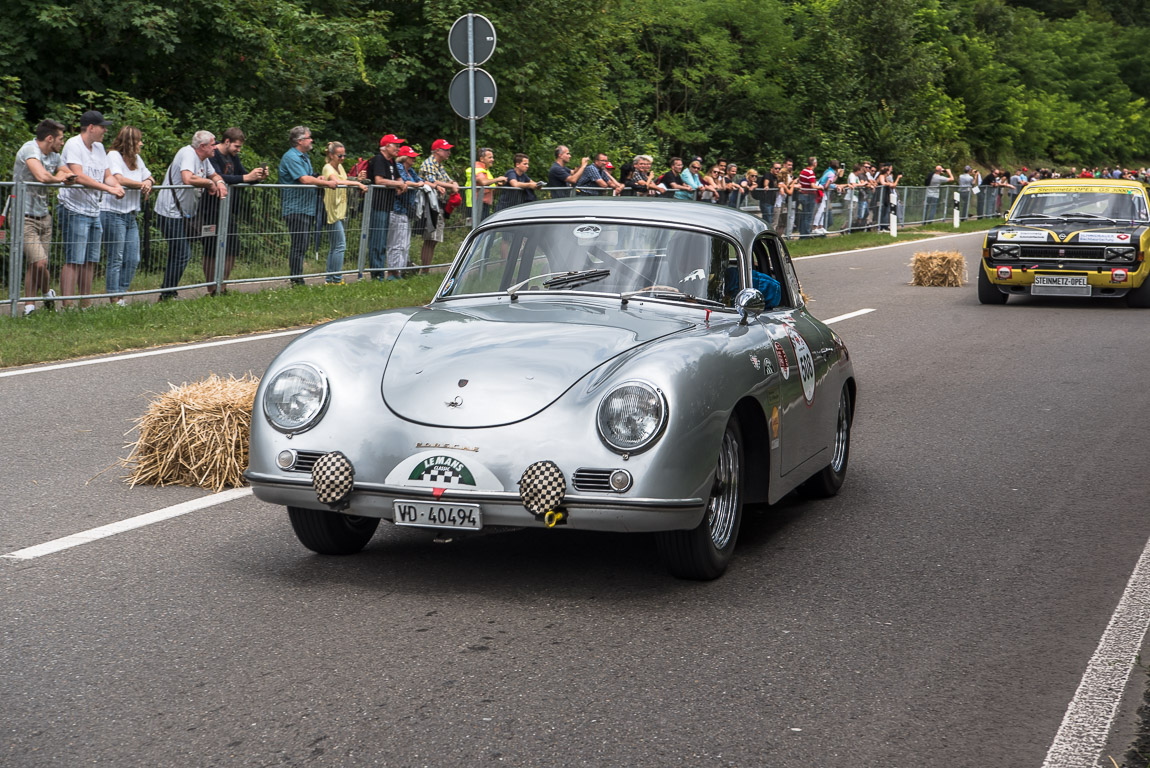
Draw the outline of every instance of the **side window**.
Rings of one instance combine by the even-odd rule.
[[[779,299],[775,307],[795,307],[792,297],[794,293],[787,277],[787,270],[784,265],[786,254],[776,237],[769,235],[762,235],[755,241],[752,254],[752,279],[762,279],[753,273],[759,273],[779,283]]]

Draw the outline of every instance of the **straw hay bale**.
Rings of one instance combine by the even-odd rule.
[[[170,389],[153,400],[144,416],[136,420],[134,429],[139,431],[139,439],[130,446],[132,453],[122,463],[130,469],[128,479],[131,486],[140,484],[197,486],[218,492],[225,488],[245,485],[242,474],[248,463],[248,445],[251,415],[258,379],[252,376],[221,378],[213,374],[204,380]]]
[[[963,255],[956,251],[931,251],[914,253],[912,264],[912,278],[911,285],[924,286],[959,287],[967,281],[967,274]]]

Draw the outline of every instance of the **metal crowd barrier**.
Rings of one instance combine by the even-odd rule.
[[[345,247],[339,255],[337,228],[327,223],[323,188],[307,185],[252,184],[231,186],[224,200],[201,194],[197,215],[184,220],[158,216],[155,208],[161,189],[188,190],[184,185],[156,186],[134,217],[138,234],[139,264],[126,291],[106,284],[108,257],[122,247],[133,248],[134,238],[121,243],[112,227],[105,228],[99,264],[95,267],[90,294],[64,295],[60,281],[66,259],[58,193],[60,185],[0,182],[8,208],[6,229],[0,226],[0,254],[6,267],[0,271],[11,314],[18,316],[21,302],[44,299],[24,293],[25,266],[23,200],[30,187],[47,187],[52,219],[48,261],[49,280],[58,301],[110,300],[185,292],[225,292],[229,286],[245,284],[334,281],[353,274],[360,279],[408,275],[427,268],[442,269],[451,261],[471,228],[471,212],[465,205],[445,218],[443,242],[435,247],[433,264],[421,264],[424,236],[417,222],[411,222],[407,252],[392,251],[390,263],[382,233],[385,218],[375,208],[389,209],[390,196],[383,187],[339,187],[346,198],[346,213],[341,222]],[[952,221],[956,205],[961,219],[999,216],[1008,209],[1014,195],[1012,187],[981,187],[978,193],[951,185],[937,188],[937,199],[924,187],[899,186],[894,200],[886,190],[836,189],[819,201],[812,195],[772,196],[769,192],[738,196],[732,206],[761,216],[779,233],[791,239],[837,233],[890,230],[892,217],[902,226]],[[492,185],[476,192],[485,216],[527,200],[524,189]],[[542,188],[534,191],[535,199],[611,194],[600,188]],[[308,213],[285,218],[283,204],[285,195],[297,194]]]

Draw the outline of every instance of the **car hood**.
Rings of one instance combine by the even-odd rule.
[[[447,427],[490,427],[524,420],[548,406],[591,370],[619,355],[664,336],[693,328],[694,324],[673,316],[576,301],[530,301],[479,307],[428,307],[413,314],[399,333],[389,357],[382,384],[383,400],[397,416],[414,422]]]
[[[1109,222],[1092,222],[1080,220],[1072,221],[1054,221],[1024,225],[1011,222],[996,228],[991,234],[990,240],[1000,242],[1017,242],[1024,245],[1046,242],[1055,243],[1121,245],[1137,245],[1142,235],[1146,230],[1145,225],[1129,222],[1116,224]]]

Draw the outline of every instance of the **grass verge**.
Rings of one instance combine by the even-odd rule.
[[[233,289],[227,296],[192,298],[160,303],[138,302],[123,308],[100,302],[88,310],[46,311],[40,309],[27,317],[0,316],[0,367],[18,366],[179,343],[318,324],[333,319],[397,307],[419,305],[429,301],[442,279],[441,273],[388,282],[359,281],[337,286],[315,285],[244,292]],[[863,233],[788,242],[788,248],[795,257],[924,239],[943,234],[986,230],[999,220],[964,221],[958,230],[948,227],[901,229],[897,239],[881,233]]]

